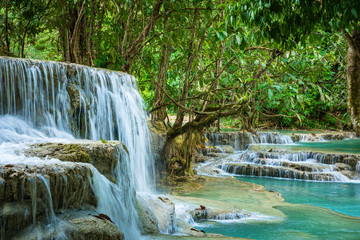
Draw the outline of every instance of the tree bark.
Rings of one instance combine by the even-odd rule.
[[[360,26],[354,30],[351,36],[345,31],[345,37],[347,41],[348,45],[347,58],[347,79],[348,87],[347,85],[348,97],[348,110],[354,130],[358,137],[360,135]]]
[[[158,0],[154,6],[153,10],[146,25],[144,27],[140,34],[138,35],[136,39],[131,42],[128,43],[128,46],[126,50],[125,49],[122,57],[123,57],[125,61],[124,65],[122,67],[122,71],[127,72],[129,72],[131,68],[133,58],[134,58],[136,54],[138,54],[141,49],[139,45],[144,42],[150,33],[158,19],[160,18],[160,11],[161,7],[165,0]]]
[[[79,49],[80,45],[80,36],[79,34],[81,26],[84,13],[85,9],[85,5],[86,1],[84,1],[78,14],[77,19],[75,23],[74,27],[70,41],[70,46],[72,57],[71,56],[71,61],[75,63],[82,64],[83,62],[82,63],[81,49]]]
[[[189,52],[186,69],[184,84],[183,86],[181,99],[180,104],[184,106],[186,105],[186,99],[188,95],[190,86],[190,76],[192,64],[195,58],[195,49],[196,43],[195,45],[196,29],[196,25],[198,17],[198,10],[195,10],[194,13],[192,24],[192,28],[191,39],[189,45]],[[177,116],[174,124],[174,128],[181,127],[183,123],[184,115],[185,117],[185,112],[183,109],[179,108],[178,107]]]
[[[165,89],[166,87],[167,74],[169,65],[169,61],[171,54],[171,48],[170,41],[167,41],[169,42],[163,44],[162,49],[162,55],[160,61],[159,69],[157,77],[159,83],[160,83],[161,87]],[[155,116],[155,120],[162,121],[166,120],[167,114],[166,109],[164,106],[165,95],[164,94],[159,87],[155,84],[155,88],[154,101],[154,105],[153,109],[158,108],[160,109],[156,111]]]
[[[7,0],[5,0],[5,34],[6,50],[8,55],[10,52],[10,43],[8,33],[8,4]]]

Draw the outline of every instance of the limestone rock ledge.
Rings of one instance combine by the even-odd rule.
[[[11,165],[6,165],[0,168],[0,174],[1,178],[0,185],[0,202],[2,203],[0,207],[0,232],[7,237],[11,236],[24,227],[36,221],[40,217],[45,215],[50,219],[51,210],[71,208],[91,208],[96,205],[96,199],[91,189],[90,182],[91,172],[90,165],[86,164],[69,163],[62,165],[57,164],[32,166],[20,165],[15,166]]]
[[[61,213],[53,223],[45,228],[40,225],[35,226],[31,226],[21,231],[11,238],[14,240],[29,240],[38,239],[39,232],[41,233],[42,239],[65,239],[63,238],[82,240],[96,240],[100,239],[105,240],[121,240],[125,239],[121,230],[108,218],[95,212],[90,211],[70,210],[66,210]]]
[[[95,210],[97,202],[91,186],[91,182],[93,167],[96,168],[109,179],[115,183],[115,177],[113,171],[127,153],[126,147],[119,141],[104,143],[97,141],[82,140],[71,143],[45,143],[32,145],[24,151],[27,156],[42,158],[43,162],[39,159],[37,164],[9,164],[0,166],[0,233],[6,239],[13,238],[20,235],[19,231],[25,228],[30,229],[39,228],[35,226],[45,226],[50,222],[54,225],[54,219],[59,219],[59,212],[64,211],[70,211],[67,215],[69,219],[72,211],[68,209],[89,210]],[[66,223],[71,225],[71,232],[77,232],[75,239],[121,239],[119,235],[113,236],[106,233],[105,235],[110,237],[101,237],[105,230],[101,230],[101,234],[95,234],[90,231],[87,233],[79,229],[75,223]],[[98,223],[94,223],[87,218],[83,221],[86,229],[97,228]],[[17,239],[37,239],[37,237],[31,238],[30,230],[29,234],[22,235]],[[48,161],[52,158],[58,159],[62,161]],[[120,230],[113,223],[110,227],[110,232],[113,224],[119,232]],[[82,227],[84,225],[79,222],[78,226]],[[59,228],[57,224],[54,228]],[[89,227],[85,226],[89,223]]]
[[[30,148],[25,150],[25,156],[35,156],[43,159],[54,158],[61,160],[61,161],[74,162],[91,163],[97,170],[111,181],[116,183],[116,179],[113,173],[113,171],[121,159],[122,154],[127,154],[127,148],[121,141],[113,141],[106,143],[99,141],[82,140],[71,143],[43,143],[30,145]]]

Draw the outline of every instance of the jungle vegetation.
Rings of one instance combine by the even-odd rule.
[[[170,127],[169,135],[172,139],[192,129],[200,130],[220,121],[231,127],[251,131],[262,128],[291,128],[354,129],[360,135],[360,1],[347,0],[190,0],[1,0],[0,5],[0,54],[7,56],[69,62],[127,72],[135,76],[151,117],[155,120],[163,121]],[[168,115],[176,115],[175,123],[169,124]],[[184,116],[189,116],[189,122],[184,124]]]

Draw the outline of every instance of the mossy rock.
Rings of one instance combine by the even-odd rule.
[[[90,163],[101,173],[107,177],[111,182],[116,182],[113,172],[119,161],[120,163],[122,154],[129,154],[126,147],[121,141],[115,141],[103,143],[100,141],[93,141],[87,140],[85,141],[79,141],[72,143],[46,143],[29,145],[31,147],[25,150],[25,156],[34,156],[45,159],[52,158],[58,159],[62,161],[73,162]]]

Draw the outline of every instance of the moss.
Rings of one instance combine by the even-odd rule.
[[[99,170],[98,171],[107,177],[110,181],[115,182],[115,177],[113,171],[121,159],[121,155],[119,155],[119,148],[122,152],[123,147],[125,152],[126,150],[120,141],[109,142],[108,144],[104,144],[99,141],[87,141],[85,142],[81,142],[65,144],[57,143],[51,143],[39,144],[31,145],[31,148],[27,149],[24,153],[28,156],[36,156],[42,158],[55,158],[64,161],[75,162],[90,163]]]
[[[167,178],[162,180],[160,184],[160,188],[163,188],[170,192],[174,195],[177,195],[181,193],[185,193],[195,191],[203,188],[204,185],[206,181],[206,178],[198,176],[199,175],[192,175],[194,176],[178,177],[175,176],[173,177],[168,176]]]
[[[167,170],[170,176],[190,176],[195,174],[192,168],[192,164],[194,161],[197,154],[198,145],[202,144],[203,135],[199,130],[194,129],[184,133],[186,134],[179,135],[172,139],[168,139],[168,140],[165,146],[165,154],[166,164]]]
[[[61,155],[58,156],[60,157],[59,159],[63,161],[80,162],[87,163],[91,163],[91,159],[90,154],[84,151],[84,147],[80,146],[82,145],[74,144],[68,144],[70,145],[65,145],[64,147]]]

